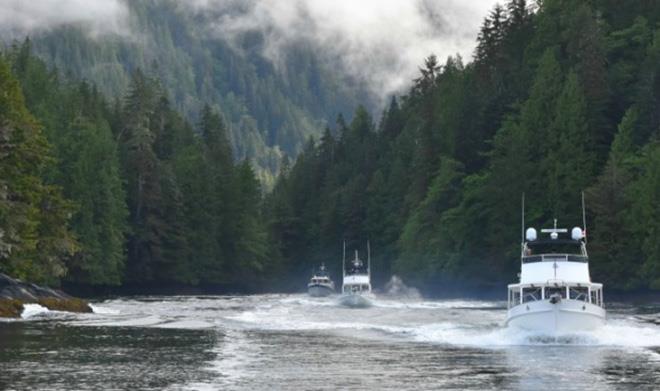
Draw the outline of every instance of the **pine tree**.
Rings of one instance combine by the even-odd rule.
[[[1,270],[16,277],[26,279],[30,281],[57,284],[66,271],[65,260],[77,251],[77,244],[68,227],[68,222],[72,209],[71,203],[64,199],[59,188],[44,181],[43,175],[53,164],[50,146],[43,135],[41,127],[26,109],[24,99],[18,82],[12,75],[9,66],[4,59],[0,58],[0,109],[0,246]]]

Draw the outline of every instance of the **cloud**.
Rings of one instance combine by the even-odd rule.
[[[120,0],[0,0],[0,33],[4,36],[20,37],[26,34],[47,30],[66,25],[77,25],[82,27],[94,37],[107,34],[127,34],[127,24],[128,10],[124,2]]]
[[[424,58],[432,53],[443,59],[450,55],[460,54],[465,60],[471,58],[480,24],[498,0],[175,0],[179,8],[199,15],[196,21],[208,23],[207,28],[219,38],[238,41],[247,32],[257,31],[263,33],[262,55],[277,65],[284,61],[283,54],[289,46],[304,43],[315,50],[323,61],[342,68],[349,75],[363,82],[374,95],[383,99],[390,94],[404,91],[416,76]],[[0,0],[0,36],[20,38],[25,35],[71,24],[81,26],[94,37],[118,33],[126,39],[135,38],[136,33],[129,28],[129,1],[146,1],[142,0]]]
[[[465,59],[471,58],[480,24],[497,0],[268,0],[192,0],[179,3],[199,13],[214,17],[213,28],[224,37],[238,37],[242,33],[250,31],[260,31],[266,36],[262,54],[277,64],[285,46],[298,42],[308,42],[330,61],[336,61],[350,74],[364,81],[374,93],[382,97],[404,90],[418,73],[418,68],[425,57],[432,53],[443,59],[451,55],[459,54]]]

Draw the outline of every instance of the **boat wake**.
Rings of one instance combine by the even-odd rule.
[[[610,322],[599,329],[582,333],[558,334],[553,335],[536,333],[531,331],[501,326],[489,329],[472,328],[464,325],[447,323],[446,324],[426,325],[414,330],[414,340],[421,342],[480,347],[494,347],[541,345],[557,345],[619,347],[660,347],[660,328],[621,320]]]
[[[186,329],[216,329],[222,332],[285,332],[289,331],[338,334],[344,337],[389,341],[460,346],[494,349],[511,346],[553,346],[660,347],[660,326],[639,317],[628,313],[613,314],[605,326],[591,332],[568,334],[548,335],[502,326],[507,312],[501,302],[464,300],[397,300],[377,295],[371,308],[357,310],[338,306],[336,297],[312,298],[302,295],[260,295],[238,297],[174,297],[157,299],[151,298],[107,301],[93,304],[94,314],[77,314],[72,317],[62,317],[55,311],[50,311],[37,305],[27,305],[23,315],[24,320],[56,319],[82,326],[167,328]]]

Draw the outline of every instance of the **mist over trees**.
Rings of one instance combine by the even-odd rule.
[[[168,0],[117,1],[126,9],[126,15],[118,16],[124,29],[119,35],[94,36],[85,25],[67,24],[36,32],[31,36],[33,53],[69,78],[92,82],[106,97],[123,96],[131,85],[134,73],[138,68],[147,75],[158,80],[172,107],[191,123],[196,123],[205,104],[224,116],[234,155],[238,160],[250,159],[260,180],[270,188],[278,171],[282,155],[294,156],[301,150],[306,138],[311,135],[320,135],[326,118],[332,118],[339,112],[350,113],[357,103],[369,99],[361,85],[324,63],[309,45],[292,45],[281,52],[281,63],[277,65],[265,59],[260,50],[266,45],[264,34],[257,30],[237,34],[232,41],[212,29],[210,18],[217,15],[190,12],[191,2]],[[107,20],[97,20],[93,24],[106,24]]]
[[[604,0],[578,4],[565,0],[546,0],[539,4],[513,0],[495,8],[482,24],[473,61],[466,63],[459,57],[425,59],[409,93],[392,99],[377,120],[365,106],[357,106],[350,122],[339,115],[335,123],[305,141],[305,131],[287,136],[300,153],[293,162],[286,157],[276,163],[282,173],[266,195],[251,163],[237,155],[228,133],[237,126],[231,100],[207,100],[216,84],[226,82],[222,69],[208,74],[219,79],[176,91],[188,91],[195,99],[181,101],[163,79],[178,76],[176,55],[153,71],[136,67],[113,74],[129,88],[117,98],[105,92],[107,86],[82,80],[87,57],[60,51],[54,69],[35,55],[32,40],[11,46],[0,59],[0,271],[32,281],[56,284],[62,281],[90,285],[152,284],[219,285],[253,290],[303,286],[311,268],[322,262],[339,271],[342,239],[351,247],[362,247],[368,238],[373,248],[373,270],[377,285],[394,274],[429,291],[460,285],[479,286],[514,280],[518,267],[521,193],[527,194],[527,223],[540,228],[558,217],[561,226],[581,225],[580,191],[586,192],[592,278],[618,290],[660,289],[660,29],[660,5],[643,1],[622,9],[617,2]],[[284,112],[297,113],[283,96],[298,84],[270,89],[258,72],[230,78],[263,109],[286,101]],[[62,43],[42,41],[38,52]],[[84,39],[74,31],[57,39]],[[266,113],[259,118],[285,119],[289,117]],[[303,91],[290,99],[314,99]],[[200,58],[212,69],[214,56]]]
[[[432,55],[427,58],[408,95],[393,99],[377,124],[360,108],[350,125],[340,120],[317,141],[309,144],[289,171],[283,175],[266,201],[270,228],[292,274],[302,272],[308,264],[340,257],[337,244],[345,237],[351,241],[371,239],[374,255],[373,270],[381,281],[394,273],[415,284],[435,291],[463,284],[478,286],[513,280],[518,267],[521,193],[527,194],[527,223],[537,227],[550,225],[555,216],[563,226],[581,225],[580,192],[586,190],[593,278],[616,290],[660,289],[658,216],[660,212],[660,155],[658,111],[658,56],[660,5],[640,2],[623,10],[617,2],[599,1],[578,4],[561,0],[546,0],[539,5],[521,0],[514,0],[495,8],[483,23],[473,61],[465,65],[460,57],[448,58],[444,63]]]

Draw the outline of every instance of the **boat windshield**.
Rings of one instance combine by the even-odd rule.
[[[571,241],[565,240],[563,241],[553,241],[531,242],[527,242],[527,248],[528,252],[526,255],[555,254],[567,254],[582,255],[582,247],[580,241]]]

